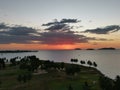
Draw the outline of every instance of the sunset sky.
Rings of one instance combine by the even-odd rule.
[[[0,0],[0,50],[38,50],[65,49],[69,49],[80,48],[84,49],[89,48],[95,48],[109,47],[120,48],[120,0]]]

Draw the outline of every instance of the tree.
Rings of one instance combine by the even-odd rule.
[[[6,58],[0,58],[0,69],[4,69],[5,67],[5,62]]]
[[[120,90],[120,76],[117,75],[115,81],[114,86],[114,90]]]
[[[90,60],[86,63],[90,66],[92,66],[92,62]]]
[[[100,85],[102,89],[103,90],[113,90],[113,85],[112,80],[105,76],[100,76],[99,81]],[[120,90],[120,89],[116,89],[116,90]],[[115,89],[114,88],[114,90],[115,90]]]
[[[72,64],[74,61],[74,59],[71,59]]]
[[[12,58],[10,60],[11,66],[16,66],[17,64],[17,60],[16,62],[17,57]]]
[[[26,56],[20,60],[20,69],[26,69],[30,71],[34,71],[37,70],[41,62],[40,61],[36,56]]]
[[[65,66],[65,63],[63,62],[62,63],[61,61],[60,66],[62,70]]]
[[[81,60],[80,62],[81,64],[85,64],[85,61]]]
[[[96,62],[93,62],[93,66],[96,67],[97,67],[97,66]]]
[[[78,59],[71,59],[71,62],[73,62],[77,63],[78,61]]]
[[[78,61],[78,59],[74,59],[74,62],[77,63]]]

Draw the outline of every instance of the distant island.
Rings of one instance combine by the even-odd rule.
[[[91,48],[84,49],[86,50],[116,50],[116,48],[110,47],[106,48],[108,47],[104,47],[104,48],[95,49]],[[74,50],[84,50],[80,48],[79,48],[75,48]]]
[[[83,50],[80,48],[75,48],[75,50]]]
[[[28,52],[37,52],[39,51],[31,50],[1,50],[0,53],[15,53]]]
[[[85,49],[88,50],[95,50],[92,48],[87,48],[89,49]]]
[[[97,50],[117,50],[114,48],[111,47],[107,48],[101,48]]]

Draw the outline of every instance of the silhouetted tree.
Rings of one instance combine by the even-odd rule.
[[[100,76],[99,81],[100,85],[102,89],[103,90],[113,90],[113,84],[112,80],[108,79],[110,78],[104,76]],[[117,90],[119,90],[118,88]]]
[[[39,59],[35,56],[26,56],[20,60],[20,69],[28,69],[26,70],[32,71],[37,70],[41,63]]]
[[[77,63],[78,61],[78,59],[74,59],[74,62]]]
[[[92,66],[92,62],[90,60],[86,63],[90,66]]]
[[[80,62],[81,64],[85,64],[85,61],[81,60]]]
[[[16,60],[17,58],[16,56],[15,58],[11,58],[10,61],[10,65],[12,66],[16,66],[17,64]]]
[[[114,90],[120,90],[120,76],[117,75],[114,83]]]
[[[93,66],[96,67],[97,67],[97,66],[96,62],[93,62]]]
[[[77,63],[78,61],[78,59],[71,59],[72,64],[73,62]]]
[[[63,62],[62,63],[61,61],[60,66],[62,70],[65,66],[65,63]]]
[[[0,58],[0,69],[4,69],[5,67],[5,62],[6,58]]]
[[[74,61],[74,59],[71,59],[72,64]]]

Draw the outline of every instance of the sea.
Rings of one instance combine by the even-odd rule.
[[[71,63],[71,59],[73,58],[74,59],[78,59],[77,65],[78,64],[80,64],[80,61],[83,60],[87,62],[89,60],[93,62],[96,62],[98,66],[97,67],[98,71],[99,70],[105,75],[113,79],[115,79],[116,75],[120,75],[120,50],[41,50],[37,52],[27,52],[11,53],[0,53],[0,58],[5,57],[9,60],[11,58],[13,58],[17,56],[21,57],[34,55],[40,59],[43,60],[48,60],[56,62],[60,62]]]

